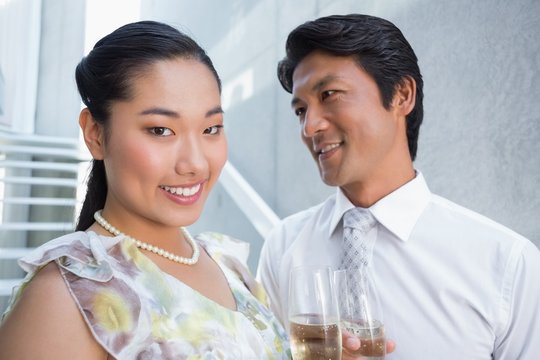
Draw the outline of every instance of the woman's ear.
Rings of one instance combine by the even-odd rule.
[[[79,118],[79,124],[81,128],[85,142],[93,158],[97,160],[103,160],[104,156],[104,133],[103,126],[96,122],[87,107],[81,111]]]
[[[392,103],[393,108],[398,111],[400,116],[407,116],[414,108],[416,100],[416,83],[414,79],[410,76],[406,76],[402,78],[400,83],[396,85],[396,88]]]

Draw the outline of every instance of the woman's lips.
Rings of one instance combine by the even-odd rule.
[[[160,188],[164,191],[166,196],[173,201],[178,204],[183,205],[190,205],[198,201],[202,193],[203,187],[203,182],[190,186],[173,186],[161,185]]]

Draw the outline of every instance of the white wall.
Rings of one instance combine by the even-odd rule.
[[[85,2],[80,0],[43,0],[41,15],[41,27],[39,47],[39,66],[35,120],[35,134],[77,138],[79,130],[78,119],[81,103],[77,90],[74,75],[76,66],[83,56],[85,27],[84,18]]]
[[[39,44],[41,21],[41,0],[22,0],[16,1],[2,0],[0,4],[0,68],[4,77],[4,88],[3,111],[0,115],[0,129],[11,130],[31,134],[34,130],[34,116],[36,109],[36,97],[39,60]]]

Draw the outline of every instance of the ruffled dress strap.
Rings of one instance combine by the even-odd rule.
[[[239,240],[224,234],[213,232],[205,232],[196,236],[197,240],[200,242],[216,261],[220,262],[235,273],[241,280],[246,287],[260,303],[268,307],[268,299],[263,287],[254,277],[247,266],[247,262],[250,250],[249,243]]]
[[[92,232],[74,232],[52,240],[37,248],[28,255],[18,260],[19,266],[28,273],[21,283],[13,289],[11,300],[4,314],[9,313],[27,285],[41,268],[53,261],[58,265],[60,269],[74,274],[80,277],[89,279],[100,282],[108,282],[113,276],[113,271],[108,259],[107,250],[119,242],[122,238],[118,237],[114,238],[100,237],[96,234]]]

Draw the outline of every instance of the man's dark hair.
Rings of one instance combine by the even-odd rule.
[[[406,118],[407,124],[407,136],[410,155],[413,161],[416,157],[419,129],[423,119],[423,82],[419,67],[417,58],[412,48],[399,29],[392,23],[384,19],[367,15],[352,14],[348,15],[334,15],[307,22],[297,27],[289,34],[286,44],[286,56],[278,65],[278,79],[285,90],[291,93],[293,86],[293,73],[300,62],[313,51],[318,50],[337,56],[351,56],[355,57],[360,67],[374,79],[380,91],[383,106],[388,110],[397,87],[407,77],[413,78],[416,83],[416,99],[415,106]]]

